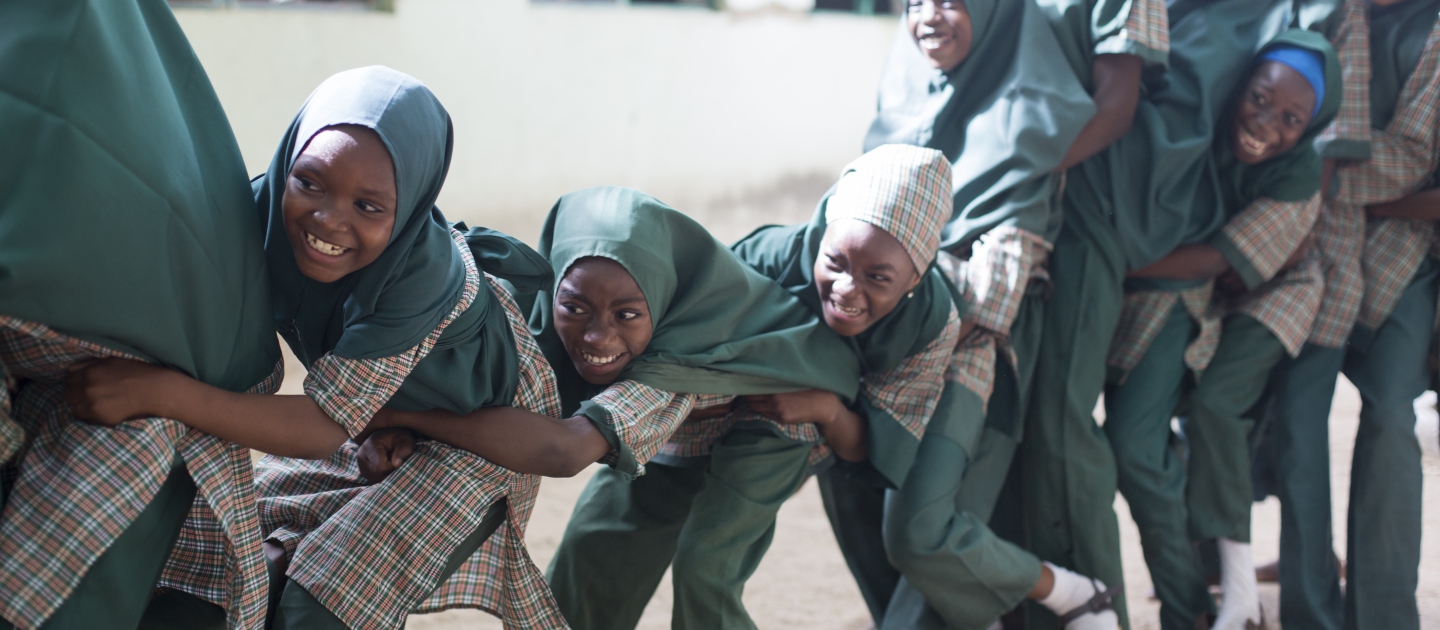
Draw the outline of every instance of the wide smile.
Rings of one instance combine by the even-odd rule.
[[[921,34],[917,41],[921,49],[933,51],[937,50],[950,43],[953,39],[951,36],[933,32]]]
[[[306,230],[305,235],[305,241],[309,249],[324,256],[333,258],[341,256],[353,249],[324,241]]]
[[[865,313],[867,309],[856,307],[847,307],[833,300],[826,300],[826,307],[834,314],[838,316],[842,319],[858,321]]]
[[[1239,148],[1246,154],[1252,157],[1259,157],[1264,155],[1269,149],[1270,145],[1247,131],[1243,127],[1238,130],[1237,139]]]
[[[614,363],[625,354],[624,352],[608,355],[599,355],[581,351],[580,354],[583,361],[592,366],[601,367],[610,365]]]

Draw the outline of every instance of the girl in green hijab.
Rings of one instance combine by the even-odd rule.
[[[263,280],[264,263],[243,161],[218,97],[164,0],[59,0],[47,3],[0,3],[0,163],[0,333],[0,389],[0,453],[7,462],[0,538],[0,628],[136,628],[156,587],[186,588],[228,605],[233,627],[259,628],[263,622],[264,572],[256,523],[249,453],[240,446],[167,418],[145,413],[117,428],[91,425],[92,413],[65,386],[77,367],[103,357],[125,357],[165,366],[227,394],[273,391],[279,384],[278,353]],[[188,554],[194,540],[179,533],[188,515],[209,517],[207,562]]]
[[[1214,628],[1241,628],[1260,621],[1253,564],[1249,551],[1249,420],[1243,417],[1261,396],[1270,371],[1286,354],[1295,355],[1303,344],[1320,297],[1319,267],[1302,246],[1319,210],[1320,161],[1311,144],[1339,110],[1340,75],[1337,57],[1322,35],[1292,29],[1268,42],[1248,67],[1252,70],[1217,123],[1212,155],[1217,194],[1196,195],[1192,225],[1221,227],[1200,229],[1170,255],[1131,274],[1135,288],[1128,295],[1109,361],[1118,378],[1106,391],[1106,429],[1119,461],[1120,487],[1139,526],[1167,628],[1189,628],[1212,609],[1192,539],[1218,539],[1225,599]],[[1184,464],[1171,452],[1169,422],[1190,370],[1196,375],[1187,399],[1189,458]],[[1211,302],[1212,279],[1229,272],[1216,305]],[[1220,310],[1229,308],[1222,327]]]
[[[693,408],[723,405],[739,395],[818,389],[853,402],[859,377],[855,351],[794,297],[744,264],[693,220],[633,188],[601,187],[565,195],[553,207],[542,231],[540,250],[549,260],[557,282],[531,299],[530,327],[557,373],[563,412],[557,420],[514,409],[488,409],[460,418],[442,412],[390,413],[388,423],[412,426],[422,431],[463,420],[469,421],[468,443],[507,466],[548,475],[569,477],[595,461],[607,464],[591,481],[576,508],[551,570],[551,585],[569,622],[589,628],[606,622],[590,615],[623,616],[638,613],[669,561],[665,546],[642,544],[632,549],[623,540],[640,515],[625,513],[632,490],[671,482],[666,469],[647,464]],[[630,603],[641,592],[638,608]]]
[[[381,66],[338,73],[318,87],[292,122],[267,172],[253,181],[256,217],[263,227],[274,322],[307,371],[304,396],[226,395],[178,373],[133,363],[100,364],[83,373],[94,414],[112,422],[152,410],[270,455],[258,464],[260,526],[271,567],[271,628],[400,627],[408,613],[464,606],[484,608],[513,627],[565,627],[522,542],[539,478],[504,468],[469,451],[450,433],[437,428],[418,441],[409,431],[372,422],[383,409],[415,411],[437,409],[459,414],[501,405],[553,416],[560,410],[552,373],[525,326],[523,316],[496,278],[531,289],[546,283],[550,271],[538,254],[511,238],[480,229],[461,235],[433,205],[447,172],[453,143],[449,116],[429,89],[409,76]]]

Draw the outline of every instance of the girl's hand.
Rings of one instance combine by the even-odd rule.
[[[361,443],[357,455],[360,473],[371,483],[378,483],[403,464],[414,453],[414,434],[406,429],[387,428],[374,431]]]
[[[66,377],[64,397],[78,419],[96,425],[114,427],[127,420],[151,417],[167,417],[163,405],[169,385],[178,385],[180,374],[166,368],[130,359],[107,358],[73,364]]]
[[[686,421],[696,421],[722,417],[732,412],[735,406],[735,399],[731,401],[710,407],[693,409],[686,418]]]
[[[833,421],[844,408],[838,397],[832,392],[814,389],[774,394],[745,396],[745,402],[755,411],[768,418],[784,424],[799,424],[810,423],[825,424]]]

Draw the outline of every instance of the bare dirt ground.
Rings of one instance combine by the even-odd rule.
[[[781,509],[774,544],[745,591],[746,605],[760,629],[864,630],[872,625],[865,607],[834,542],[813,480]],[[1359,398],[1352,385],[1341,379],[1330,419],[1333,503],[1336,549],[1344,551],[1351,451],[1357,425]],[[593,471],[594,467],[573,479],[545,479],[527,537],[532,556],[543,570],[548,564],[579,493]],[[1119,514],[1132,626],[1134,630],[1158,630],[1158,602],[1149,598],[1150,578],[1141,556],[1138,534],[1123,500],[1117,497],[1115,507]],[[1424,462],[1424,531],[1422,558],[1440,558],[1440,458],[1428,455]],[[500,622],[479,611],[450,611],[437,614],[411,616],[408,627],[414,630],[500,629]],[[1258,563],[1278,555],[1279,505],[1273,498],[1254,507],[1252,533]],[[1422,628],[1440,628],[1440,564],[1421,561],[1419,600]],[[671,594],[668,576],[655,593],[639,626],[641,630],[662,630],[669,627]],[[1278,628],[1278,586],[1261,585],[1261,597],[1271,628]],[[304,371],[292,358],[287,365],[286,393],[299,393]]]

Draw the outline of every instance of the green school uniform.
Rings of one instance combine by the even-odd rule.
[[[158,0],[99,2],[64,1],[0,5],[5,34],[0,43],[0,225],[0,316],[50,326],[55,338],[95,343],[104,350],[153,361],[215,386],[238,392],[251,388],[271,374],[280,358],[263,281],[264,262],[242,157],[216,94],[167,4]],[[14,419],[35,435],[66,448],[58,433],[83,434],[98,451],[54,453],[49,447],[32,449],[21,462],[0,538],[30,541],[28,550],[6,543],[3,617],[31,626],[48,619],[49,627],[111,627],[137,624],[196,493],[196,484],[174,450],[148,442],[155,435],[137,428],[129,445],[74,421],[67,412],[54,412],[20,390]],[[64,545],[52,547],[31,528],[64,522]],[[39,506],[27,498],[28,470],[45,470]],[[46,345],[40,344],[26,362],[9,366],[15,373],[47,365]],[[91,485],[95,478],[60,479],[84,468],[105,470],[107,486]],[[35,426],[41,415],[65,431]],[[40,566],[63,556],[66,569]],[[32,393],[51,383],[25,385]]]
[[[702,588],[697,602],[684,606],[682,584],[706,584],[707,573],[689,574],[686,568],[710,566],[707,558],[741,559],[751,572],[769,541],[763,522],[805,476],[810,445],[793,443],[760,431],[736,430],[716,445],[705,467],[668,466],[637,461],[614,427],[646,419],[612,418],[606,408],[588,400],[605,388],[581,380],[553,327],[553,291],[543,291],[532,300],[530,327],[557,373],[564,413],[586,416],[611,443],[616,460],[594,476],[577,504],[547,575],[563,614],[575,628],[632,628],[668,564],[676,559],[677,605],[675,624],[683,628],[688,611],[726,610],[729,619],[739,619],[726,595],[726,589]],[[649,305],[655,333],[645,351],[627,366],[616,382],[630,380],[668,392],[735,395],[770,393],[815,388],[836,392],[847,403],[855,400],[861,365],[853,345],[835,334],[795,296],[746,264],[693,220],[641,191],[605,186],[566,195],[554,206],[542,232],[540,251],[549,258],[558,281],[581,258],[598,256],[617,261],[631,273]],[[704,522],[725,520],[734,526],[719,534],[686,538],[681,531],[688,518]],[[694,627],[723,627],[702,613]],[[734,552],[759,544],[758,555]],[[692,501],[702,506],[699,515],[691,513]],[[633,477],[643,463],[645,475]]]

